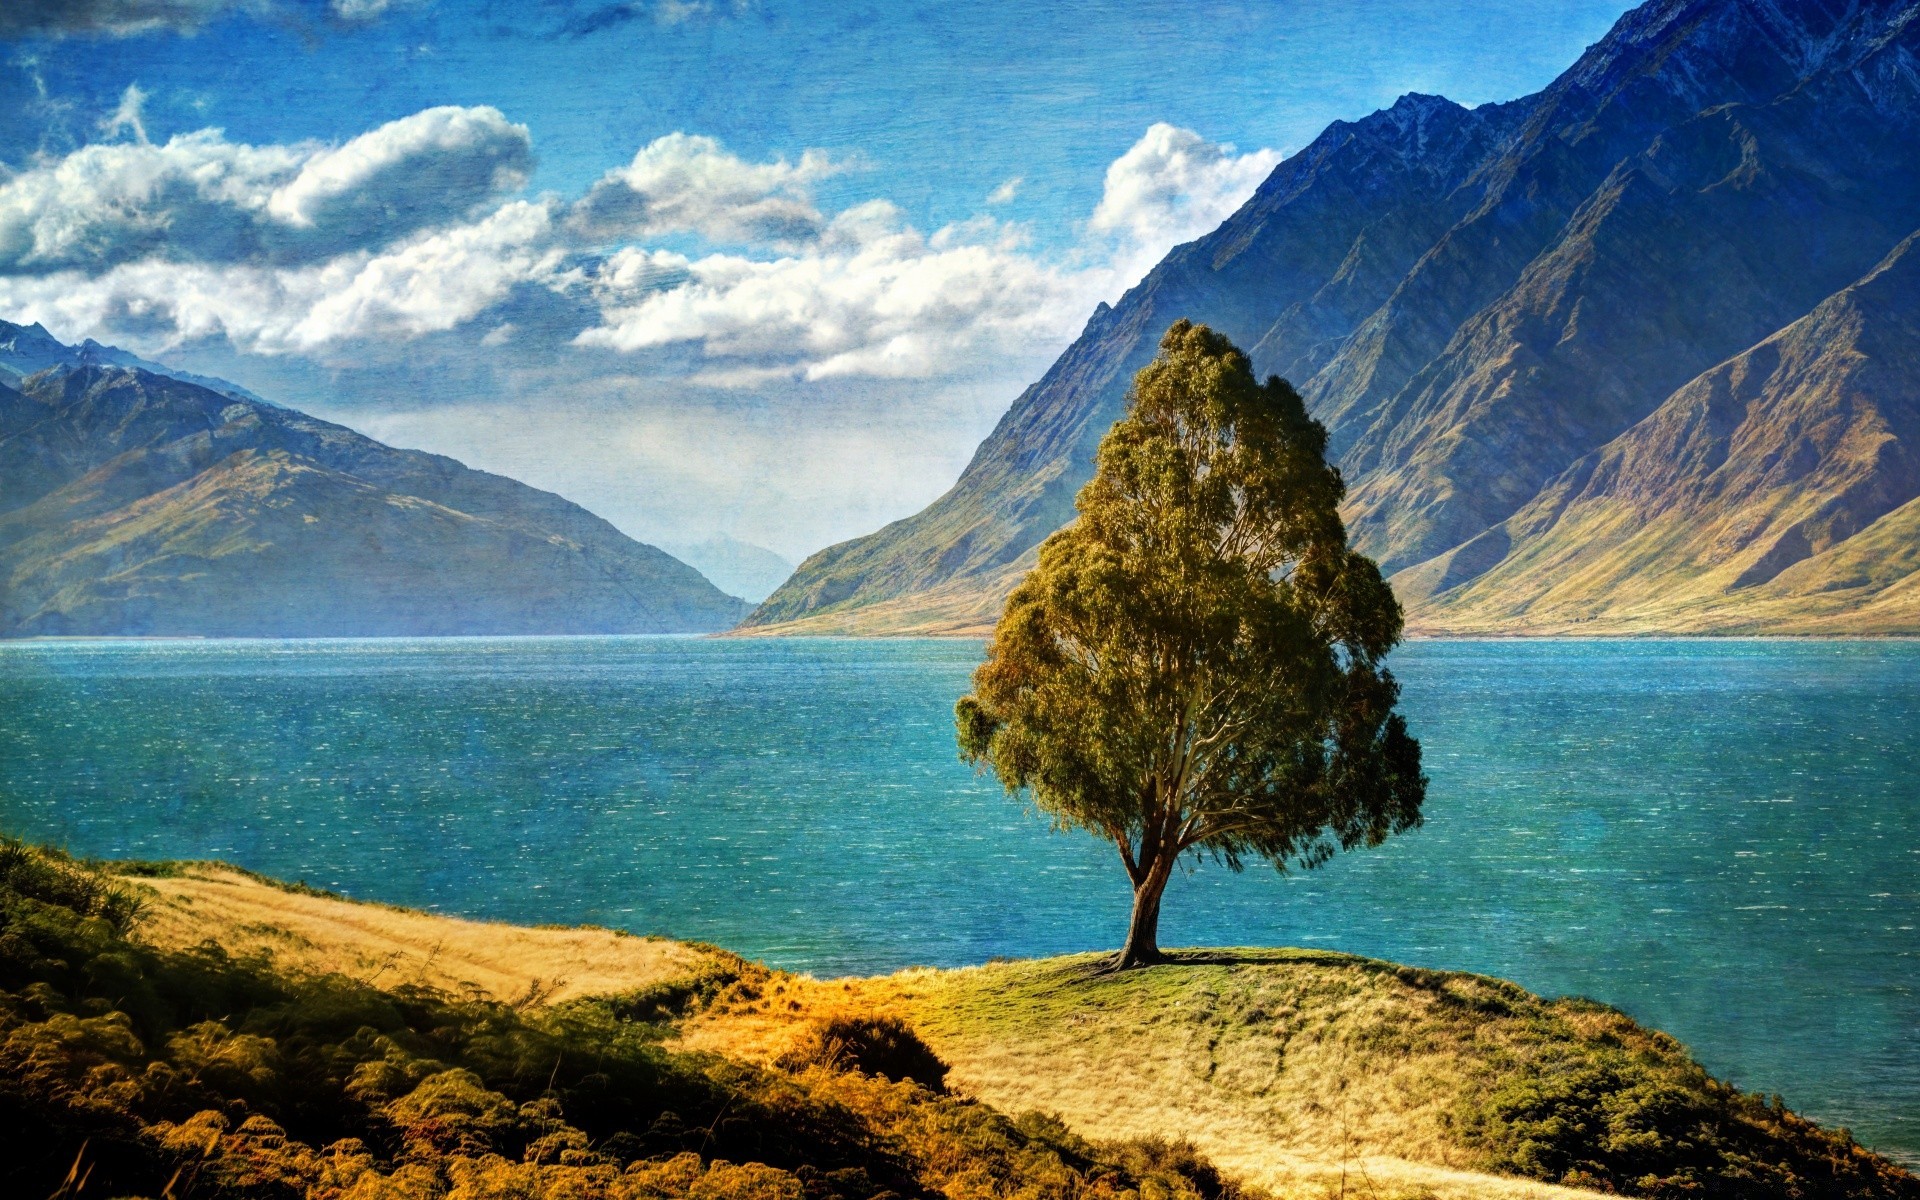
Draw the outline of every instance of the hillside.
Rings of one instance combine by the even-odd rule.
[[[292,410],[144,369],[88,363],[47,367],[0,392],[0,636],[81,635],[318,636],[700,632],[728,628],[746,609],[687,566],[557,496],[426,453],[400,450]]]
[[[1111,1173],[1103,1191],[1222,1200],[1210,1169],[1183,1149],[1187,1139],[1232,1180],[1289,1197],[1365,1194],[1382,1197],[1568,1198],[1596,1193],[1541,1181],[1567,1178],[1630,1194],[1920,1196],[1920,1181],[1777,1107],[1713,1083],[1676,1043],[1596,1004],[1541,1000],[1496,979],[1411,969],[1327,952],[1261,950],[1190,952],[1173,965],[1112,977],[1087,956],[825,982],[766,970],[719,951],[591,929],[512,929],[345,901],[209,864],[128,866],[113,885],[140,899],[133,937],[156,954],[200,954],[211,941],[234,963],[300,978],[327,971],[391,990],[431,986],[456,995],[512,1000],[526,1039],[573,1027],[618,1047],[623,1020],[680,1064],[727,1063],[742,1102],[759,1104],[772,1080],[795,1090],[769,1136],[823,1098],[883,1125],[879,1144],[905,1148],[893,1167],[922,1173],[902,1194],[1080,1196],[1074,1172]],[[626,1194],[591,1176],[541,1180],[568,1195]],[[575,1156],[527,1160],[599,1169],[606,1132]],[[230,1037],[284,1028],[286,1018],[225,1020]],[[928,1083],[876,1093],[850,1068]],[[1160,1193],[1126,1179],[1144,1167],[1160,1171]],[[858,1193],[806,1183],[805,1196]],[[656,1169],[642,1160],[619,1178]]]
[[[510,1005],[479,991],[456,994],[404,982],[384,989],[344,975],[297,974],[261,957],[235,957],[213,942],[176,950],[134,938],[151,893],[53,853],[0,842],[0,1169],[10,1195],[335,1200],[381,1198],[859,1200],[948,1196],[1042,1200],[1230,1200],[1236,1194],[1188,1150],[1163,1143],[1092,1146],[1045,1122],[1015,1123],[974,1101],[843,1070],[765,1068],[670,1047],[672,1015],[724,986],[748,965],[713,951],[698,972],[618,997]]]
[[[1220,229],[1174,251],[1111,309],[1103,305],[1056,364],[1015,402],[952,489],[922,513],[814,556],[748,620],[754,628],[820,631],[979,630],[1041,539],[1071,516],[1071,496],[1090,474],[1093,447],[1122,409],[1127,385],[1165,328],[1181,316],[1215,327],[1251,352],[1257,370],[1292,379],[1324,424],[1350,490],[1344,511],[1356,543],[1399,578],[1416,629],[1520,632],[1564,628],[1567,612],[1608,607],[1598,575],[1528,580],[1551,603],[1540,611],[1443,596],[1463,562],[1479,563],[1505,524],[1549,499],[1575,465],[1605,451],[1722,364],[1755,353],[1865,278],[1920,226],[1920,5],[1911,0],[1653,0],[1632,11],[1544,92],[1507,104],[1466,109],[1438,97],[1411,95],[1361,121],[1337,123],[1278,168]],[[1777,596],[1745,585],[1686,615],[1648,609],[1613,628],[1801,632],[1847,627],[1858,604],[1776,604]],[[1638,587],[1652,594],[1695,587],[1702,561],[1679,549],[1637,559]],[[1736,518],[1712,504],[1660,510],[1698,540]],[[1920,388],[1912,359],[1893,347],[1878,361],[1879,387]],[[1849,551],[1890,587],[1901,560],[1876,557],[1873,537]],[[1860,629],[1920,631],[1913,619],[1881,604]],[[1675,459],[1661,468],[1686,474],[1671,496],[1704,485],[1705,463]],[[1818,552],[1789,538],[1769,561],[1783,571]],[[1803,394],[1802,404],[1844,409],[1851,401],[1835,390]],[[1780,511],[1820,504],[1810,490],[1775,497]],[[1787,487],[1817,489],[1825,476],[1814,470]]]
[[[1920,628],[1920,577],[1913,576],[1920,473],[1920,303],[1920,240],[1909,239],[1870,273],[1770,339],[1692,380],[1630,431],[1572,466],[1513,517],[1398,581],[1424,621],[1453,630],[1804,632],[1909,632]]]

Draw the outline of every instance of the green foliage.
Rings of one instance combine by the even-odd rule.
[[[1070,1200],[1213,1200],[1213,1177],[1186,1159],[1072,1145],[1022,1130],[981,1106],[901,1083],[813,1064],[791,1073],[665,1050],[662,1019],[767,973],[735,959],[675,990],[526,1011],[409,988],[386,993],[345,978],[288,978],[261,961],[233,960],[211,945],[189,954],[161,952],[131,939],[139,902],[125,887],[62,855],[0,839],[0,1168],[14,1193],[51,1196],[71,1173],[88,1194],[260,1199],[305,1197],[620,1200],[860,1200],[887,1195]],[[902,1057],[916,1041],[908,1030],[874,1027],[861,1054]]]
[[[1116,844],[1136,887],[1136,934],[1145,901],[1156,918],[1159,891],[1181,854],[1212,854],[1236,870],[1249,857],[1312,868],[1340,849],[1372,845],[1417,823],[1424,790],[1418,747],[1394,710],[1399,688],[1380,662],[1401,635],[1401,610],[1373,562],[1349,548],[1338,510],[1344,485],[1324,457],[1327,436],[1284,380],[1255,381],[1248,359],[1223,337],[1182,320],[1167,331],[1158,357],[1138,374],[1127,414],[1100,443],[1096,474],[1077,497],[1078,519],[1042,545],[1037,566],[1014,592],[956,718],[963,757],[992,768],[1010,791],[1027,790],[1060,827],[1083,829]]]
[[[1871,1197],[1920,1194],[1913,1178],[1861,1148],[1845,1130],[1826,1130],[1785,1109],[1777,1096],[1770,1102],[1715,1081],[1689,1061],[1685,1072],[1674,1072],[1670,1063],[1620,1047],[1569,1046],[1562,1052],[1529,1062],[1465,1105],[1459,1124],[1469,1143],[1478,1146],[1488,1169],[1605,1191],[1652,1197],[1723,1197],[1729,1200],[1797,1200],[1802,1197]]]

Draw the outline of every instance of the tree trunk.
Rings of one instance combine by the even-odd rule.
[[[1157,946],[1157,931],[1162,895],[1171,871],[1157,863],[1150,868],[1136,889],[1127,939],[1115,963],[1115,969],[1121,970],[1165,962]]]

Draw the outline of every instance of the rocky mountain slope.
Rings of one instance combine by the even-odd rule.
[[[141,369],[85,362],[48,367],[0,391],[0,636],[69,635],[348,636],[713,631],[734,625],[747,607],[665,552],[636,542],[567,500],[439,456],[394,448],[299,412]]]
[[[1786,631],[1852,628],[1862,595],[1787,602],[1795,564],[1839,545],[1778,541],[1764,581],[1744,575],[1748,543],[1708,537],[1697,551],[1643,552],[1630,571],[1643,594],[1722,587],[1713,603],[1622,610],[1563,557],[1513,559],[1503,587],[1523,572],[1553,604],[1485,606],[1448,593],[1488,568],[1496,530],[1548,499],[1568,472],[1742,357],[1755,354],[1855,286],[1920,226],[1920,5],[1911,0],[1654,0],[1634,10],[1545,91],[1513,103],[1467,110],[1437,97],[1411,96],[1357,123],[1338,123],[1285,162],[1218,231],[1174,251],[1113,308],[1102,307],[1053,369],[1018,399],[951,491],[918,515],[813,557],[749,619],[756,627],[960,630],[987,623],[1039,540],[1066,520],[1098,439],[1123,408],[1126,386],[1167,325],[1182,316],[1214,325],[1251,351],[1257,369],[1293,379],[1323,422],[1351,487],[1346,510],[1354,538],[1396,578],[1418,628],[1540,631],[1588,616],[1594,628]],[[1730,518],[1717,501],[1700,499],[1711,464],[1677,461],[1659,513],[1695,532]],[[1920,387],[1891,330],[1881,332],[1875,388]],[[1810,470],[1783,484],[1779,512],[1816,507],[1829,473]],[[1851,405],[1837,369],[1797,400],[1831,415]],[[1852,548],[1884,591],[1899,568],[1873,551],[1887,530]],[[1895,507],[1920,495],[1890,474],[1876,477]],[[1885,604],[1859,628],[1907,629]],[[1877,285],[1883,293],[1904,286],[1898,270]],[[1816,438],[1801,453],[1832,452]]]
[[[1577,461],[1513,516],[1401,578],[1402,589],[1430,622],[1454,628],[1496,630],[1517,619],[1556,631],[1664,629],[1762,630],[1789,620],[1812,633],[1829,628],[1891,633],[1920,629],[1920,500],[1920,388],[1920,238],[1910,238],[1871,272],[1771,338],[1696,377],[1618,439]]]

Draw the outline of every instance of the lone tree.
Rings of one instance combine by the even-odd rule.
[[[1082,829],[1116,844],[1134,889],[1132,917],[1118,969],[1158,962],[1157,929],[1164,887],[1182,855],[1212,856],[1236,871],[1253,856],[1285,869],[1319,867],[1338,849],[1372,846],[1419,823],[1425,787],[1418,745],[1395,710],[1399,687],[1380,661],[1401,636],[1402,612],[1374,562],[1349,547],[1337,509],[1344,482],[1324,458],[1326,435],[1290,384],[1274,376],[1258,384],[1246,356],[1220,334],[1182,319],[1164,335],[1158,357],[1137,374],[1127,413],[1098,446],[1096,475],[1077,495],[1078,520],[1043,543],[1037,566],[1013,592],[956,718],[962,758],[994,771],[1010,793],[1026,790],[1060,829]]]

